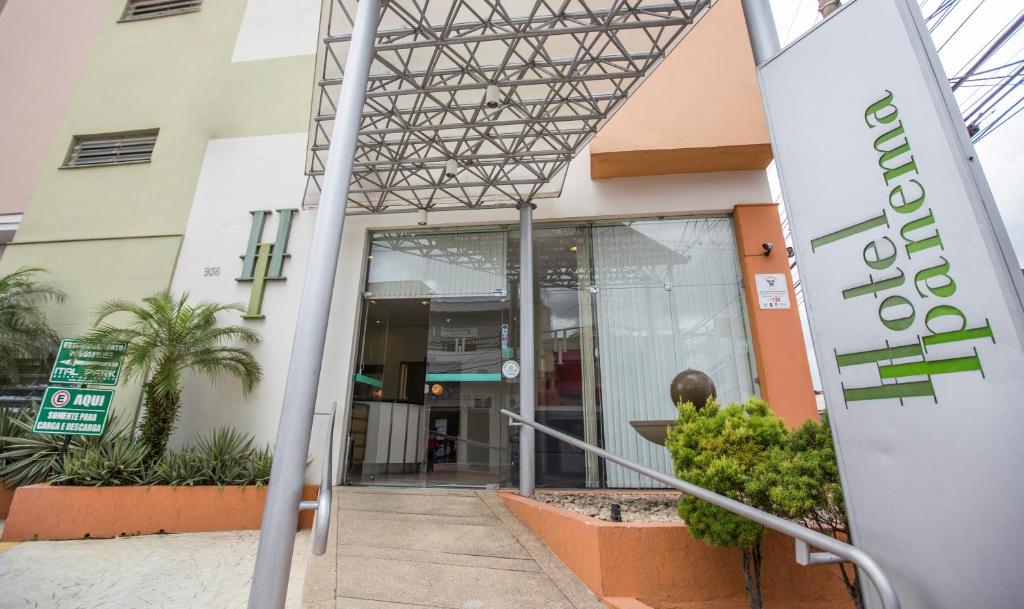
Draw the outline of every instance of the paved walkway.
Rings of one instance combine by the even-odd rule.
[[[0,548],[0,609],[44,608],[49,609],[245,609],[259,535],[259,531],[235,531],[231,532],[160,535],[73,541],[12,543]],[[310,549],[309,531],[298,533],[292,568],[292,590],[287,607],[297,609],[301,604],[300,591]]]
[[[303,596],[305,609],[416,609],[433,608],[456,609],[604,609],[604,605],[502,504],[496,493],[451,490],[387,489],[376,487],[348,487],[335,490],[330,542],[326,555],[309,559]]]

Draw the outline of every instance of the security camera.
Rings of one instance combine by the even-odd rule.
[[[494,84],[491,84],[486,87],[485,94],[485,104],[488,109],[497,109],[500,105],[500,91],[498,86]]]
[[[774,247],[773,243],[767,242],[766,243],[762,243],[761,245],[764,251],[764,256],[769,256],[771,253]]]

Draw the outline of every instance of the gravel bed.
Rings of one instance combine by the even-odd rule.
[[[563,491],[537,491],[534,498],[539,501],[606,521],[611,521],[611,504],[620,504],[622,522],[681,522],[677,509],[680,492],[585,492]]]

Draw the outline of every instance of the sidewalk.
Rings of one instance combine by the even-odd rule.
[[[233,531],[229,532],[139,536],[111,539],[5,544],[0,549],[0,609],[44,608],[53,609],[245,609],[259,535],[259,531]],[[292,567],[292,584],[288,608],[299,608],[307,557],[311,555],[309,531],[298,533]]]
[[[306,575],[304,609],[604,609],[604,605],[502,504],[496,493],[431,489],[386,489],[378,487],[348,487],[335,489],[331,537],[326,555],[310,558]]]

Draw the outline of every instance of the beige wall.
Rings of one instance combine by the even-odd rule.
[[[91,49],[112,0],[9,0],[5,5],[0,1],[0,128],[0,186],[0,214],[15,213],[24,211],[75,88],[84,69]]]
[[[771,160],[770,142],[740,0],[719,0],[602,129],[590,145],[592,177],[601,178],[715,171],[764,169]]]

